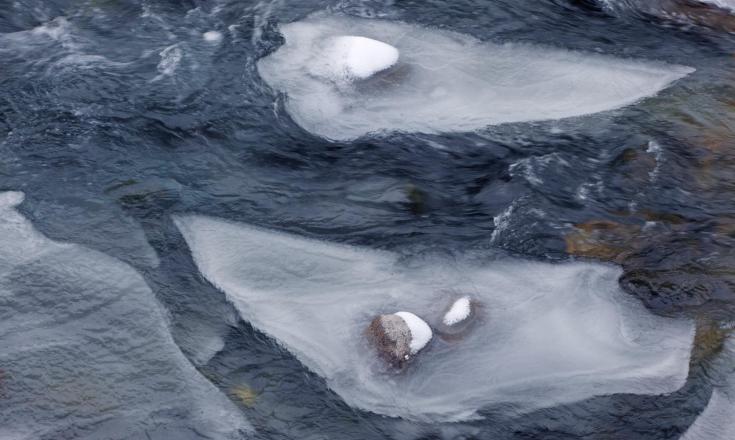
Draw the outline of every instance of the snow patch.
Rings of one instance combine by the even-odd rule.
[[[369,38],[357,36],[339,36],[328,40],[327,47],[323,53],[316,55],[324,57],[324,64],[327,76],[333,79],[347,81],[358,79],[366,79],[377,73],[392,67],[398,61],[399,53],[396,48],[388,44]]]
[[[455,301],[452,305],[450,309],[443,318],[443,323],[448,326],[452,326],[463,321],[468,318],[471,312],[471,301],[469,297],[465,296]]]
[[[398,312],[394,314],[404,319],[411,333],[410,349],[412,354],[416,354],[428,344],[432,338],[433,334],[431,329],[425,321],[414,314],[409,312]]]

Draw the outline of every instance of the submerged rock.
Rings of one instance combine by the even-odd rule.
[[[229,393],[245,406],[249,408],[254,407],[258,399],[260,393],[251,387],[245,384],[241,384],[234,387]]]
[[[735,32],[735,1],[731,0],[602,0],[606,6],[614,10],[619,9],[634,8],[638,11],[669,21],[683,24],[702,26],[725,32]]]
[[[627,257],[637,250],[643,244],[640,240],[641,226],[633,224],[625,224],[608,220],[594,220],[578,224],[565,236],[566,252],[571,255],[596,259],[618,263],[624,262]]]
[[[691,359],[693,364],[709,360],[721,353],[725,347],[725,343],[732,333],[734,329],[725,327],[718,323],[705,319],[698,319],[697,326],[693,346]]]
[[[623,273],[619,280],[621,287],[643,301],[650,308],[667,314],[689,307],[699,307],[711,300],[732,300],[735,294],[732,288],[735,283],[735,273],[732,269],[735,259],[732,249],[735,244],[735,239],[720,233],[715,226],[710,233],[703,231],[703,223],[695,219],[688,219],[672,213],[655,212],[642,209],[634,213],[620,213],[622,222],[607,220],[595,220],[577,224],[565,237],[567,254],[616,263],[622,265]]]

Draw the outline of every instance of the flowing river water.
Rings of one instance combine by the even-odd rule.
[[[728,0],[382,0],[215,0],[0,0],[0,439],[532,439],[731,439],[735,409],[732,333],[735,308],[735,6]],[[457,291],[482,300],[486,314],[466,340],[436,343],[401,373],[376,372],[361,333],[372,314],[407,306],[431,316]],[[366,35],[398,46],[406,67],[385,79],[349,89],[319,77],[319,40],[334,32]]]

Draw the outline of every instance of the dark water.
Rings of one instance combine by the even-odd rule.
[[[704,408],[711,392],[706,363],[694,363],[686,387],[669,396],[607,396],[509,419],[489,414],[481,421],[447,424],[417,424],[353,410],[285,350],[241,320],[221,294],[198,274],[183,240],[170,218],[173,213],[202,213],[327,240],[413,254],[427,251],[451,253],[494,248],[530,259],[596,258],[621,264],[625,270],[620,284],[658,314],[692,317],[718,325],[735,317],[735,254],[735,172],[735,42],[725,12],[670,17],[671,2],[641,9],[630,3],[609,8],[592,0],[400,1],[247,1],[1,0],[0,11],[0,189],[23,191],[27,199],[20,209],[40,231],[53,239],[81,244],[125,261],[141,273],[169,315],[173,339],[198,370],[236,403],[256,429],[255,438],[344,439],[522,438],[575,439],[677,439]],[[360,16],[393,19],[466,33],[483,40],[522,42],[693,66],[697,73],[641,104],[579,120],[505,125],[473,133],[383,135],[345,143],[328,142],[304,131],[290,120],[281,100],[260,80],[254,63],[283,43],[276,26],[327,9]],[[204,41],[201,33],[215,29],[224,35],[220,45]],[[246,386],[257,396],[251,401],[236,392]],[[210,360],[213,339],[225,344]]]

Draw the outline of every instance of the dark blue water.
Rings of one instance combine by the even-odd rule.
[[[625,271],[620,284],[657,313],[722,323],[735,317],[735,254],[735,172],[735,36],[727,32],[735,20],[722,11],[671,16],[672,1],[640,9],[634,4],[611,8],[592,0],[270,1],[0,0],[0,189],[23,191],[27,199],[19,209],[41,231],[54,240],[77,243],[123,260],[141,273],[168,314],[174,340],[200,372],[236,403],[257,430],[243,438],[374,439],[490,438],[495,439],[677,439],[705,407],[711,391],[705,365],[694,364],[686,387],[668,396],[607,396],[511,418],[490,414],[480,421],[446,424],[418,424],[352,409],[278,344],[242,321],[220,293],[200,276],[170,216],[180,213],[201,213],[321,239],[413,254],[429,251],[449,254],[492,247],[525,258],[558,261],[573,258],[595,258],[620,264]],[[572,122],[510,124],[473,133],[421,134],[399,133],[341,143],[326,141],[303,130],[291,120],[280,97],[259,78],[255,62],[283,44],[276,26],[324,10],[403,21],[465,33],[486,41],[513,41],[688,65],[697,72],[642,104]],[[204,41],[201,33],[214,30],[224,35],[220,45]],[[224,347],[211,358],[210,336],[223,338]],[[256,395],[252,402],[237,396],[244,386]],[[125,438],[111,431],[108,438]]]

